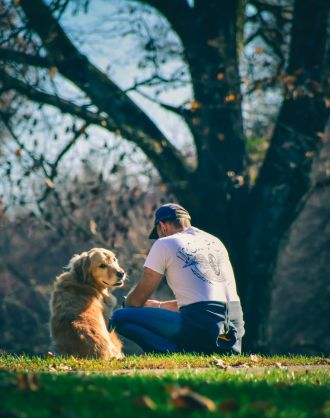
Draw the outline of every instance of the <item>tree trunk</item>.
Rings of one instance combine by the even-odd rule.
[[[329,3],[325,0],[297,0],[295,4],[288,74],[293,85],[293,91],[284,101],[267,155],[255,187],[251,194],[249,220],[250,231],[247,252],[247,275],[249,286],[246,300],[247,342],[249,348],[263,350],[268,348],[267,324],[272,286],[272,277],[280,241],[292,221],[298,204],[308,188],[312,158],[320,143],[318,133],[323,133],[329,112],[325,103],[325,91],[328,80],[322,78],[327,72],[324,67],[329,65],[329,45],[327,45],[327,28],[329,17]]]
[[[290,227],[287,239],[283,240],[274,272],[274,282],[268,328],[270,336],[270,349],[272,353],[281,353],[318,354],[322,353],[326,356],[330,356],[330,335],[327,331],[330,317],[330,289],[328,285],[330,275],[330,125],[330,118],[325,136],[324,144],[313,164],[311,175],[311,188],[305,196],[295,219]]]
[[[245,172],[246,168],[244,138],[241,107],[240,81],[238,69],[237,25],[240,2],[236,0],[213,0],[208,2],[196,1],[194,11],[194,23],[185,39],[185,49],[187,62],[190,68],[195,101],[190,115],[186,119],[191,129],[196,145],[198,160],[197,170],[191,177],[189,188],[194,190],[194,202],[184,202],[192,212],[194,223],[220,237],[228,247],[234,263],[238,266],[243,227],[241,209],[247,196],[248,181]],[[178,196],[182,202],[185,197]]]

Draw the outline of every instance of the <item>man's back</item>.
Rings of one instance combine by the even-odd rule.
[[[161,274],[166,275],[168,283],[175,295],[179,307],[185,306],[193,303],[205,301],[214,301],[231,302],[240,300],[236,290],[235,278],[226,248],[219,239],[194,227],[188,227],[182,231],[170,236],[158,239],[154,244],[145,262],[145,266]]]

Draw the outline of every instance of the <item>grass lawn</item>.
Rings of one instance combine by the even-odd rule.
[[[272,357],[250,356],[223,357],[183,355],[143,356],[129,356],[124,359],[111,361],[83,360],[73,358],[13,356],[2,354],[0,358],[0,418],[28,417],[43,418],[53,417],[66,418],[104,417],[121,418],[137,416],[146,417],[245,417],[307,417],[330,417],[330,384],[329,359],[318,357]]]

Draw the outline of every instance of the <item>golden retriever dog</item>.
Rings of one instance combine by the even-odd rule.
[[[50,321],[50,330],[55,349],[60,355],[71,355],[79,357],[90,357],[106,359],[122,357],[122,344],[114,331],[109,332],[107,326],[111,312],[116,302],[114,296],[110,293],[109,289],[122,286],[126,277],[124,270],[120,267],[114,253],[102,248],[94,248],[89,251],[73,257],[69,264],[69,271],[62,274],[56,278],[55,286],[50,303],[51,316]]]

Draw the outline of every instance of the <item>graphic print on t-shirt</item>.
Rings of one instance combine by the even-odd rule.
[[[190,268],[195,277],[211,285],[215,282],[223,282],[224,280],[221,274],[221,259],[223,255],[213,243],[205,239],[204,245],[196,247],[189,241],[186,246],[179,248],[176,253],[177,257],[184,262],[182,268]]]

